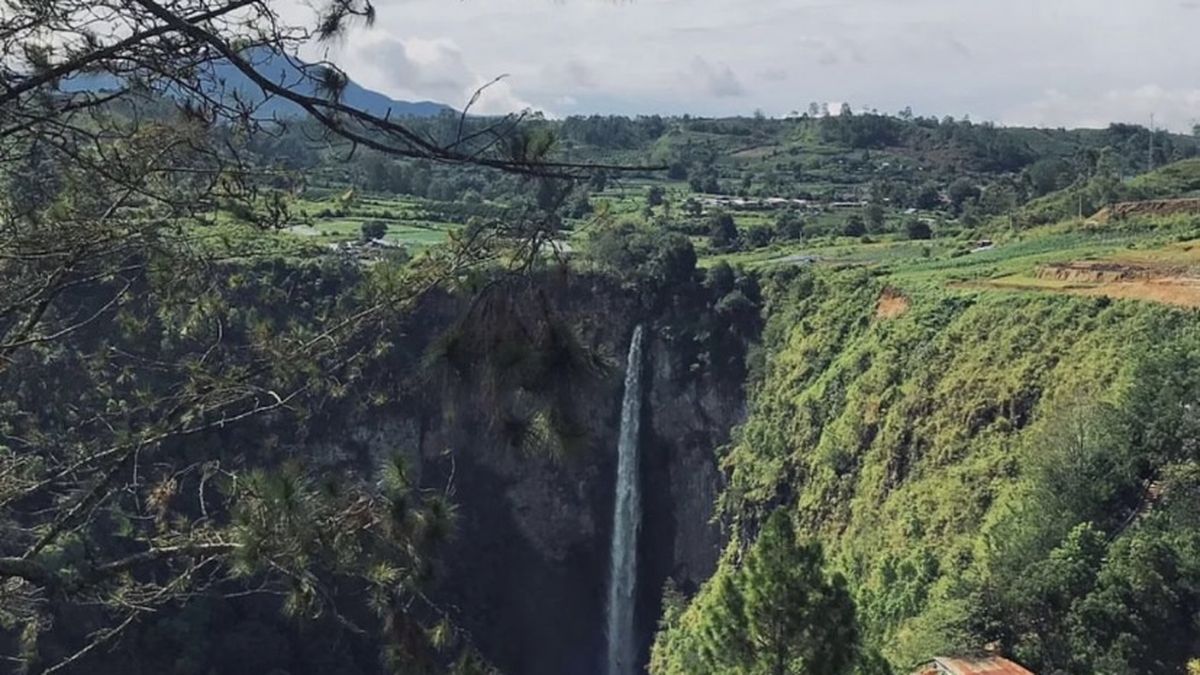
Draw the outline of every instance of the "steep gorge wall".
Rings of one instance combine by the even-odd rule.
[[[396,401],[348,423],[345,432],[324,433],[319,441],[294,450],[332,464],[355,464],[367,469],[388,451],[405,450],[425,488],[450,488],[458,508],[458,528],[444,555],[435,597],[447,605],[484,654],[504,672],[525,675],[589,675],[602,672],[605,638],[603,630],[622,381],[621,365],[591,387],[577,393],[589,418],[585,447],[563,457],[530,456],[496,439],[476,401],[427,387],[415,399]],[[698,587],[714,571],[724,537],[713,515],[722,482],[715,453],[744,414],[743,369],[696,364],[694,338],[685,331],[656,329],[671,317],[647,311],[638,297],[603,278],[588,278],[552,293],[555,309],[580,328],[584,341],[611,355],[623,354],[636,321],[648,328],[641,450],[644,511],[639,550],[637,625],[641,654],[646,658],[659,614],[662,588],[668,576],[685,589]],[[421,310],[437,318],[415,324],[446,327],[461,308],[460,300],[446,298]],[[438,332],[431,329],[403,349],[422,352]],[[740,364],[745,354],[724,354],[725,360]]]

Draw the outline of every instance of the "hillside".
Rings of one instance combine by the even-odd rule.
[[[994,237],[972,248],[945,241],[825,242],[785,256],[731,255],[765,276],[768,320],[748,418],[719,456],[729,478],[720,506],[734,532],[718,572],[695,597],[669,604],[650,665],[652,673],[723,672],[704,655],[730,648],[720,636],[732,588],[745,583],[768,515],[784,512],[802,537],[821,543],[830,572],[842,576],[855,601],[862,646],[858,673],[904,672],[936,655],[968,655],[995,650],[1040,673],[1180,673],[1196,652],[1195,622],[1200,601],[1199,459],[1193,439],[1198,430],[1189,402],[1200,396],[1195,310],[1200,307],[1200,219],[1190,206],[1200,164],[1188,159],[1134,178],[1118,188],[1130,201],[1116,216],[1012,229],[1006,219],[993,224]],[[1078,195],[1067,190],[1042,201],[1064,203]]]
[[[864,114],[845,117],[744,118],[638,117],[573,117],[562,120],[530,120],[523,137],[547,143],[553,157],[561,161],[663,168],[654,170],[590,174],[557,209],[563,225],[558,236],[574,248],[584,244],[582,233],[599,222],[634,223],[687,235],[703,258],[739,254],[761,258],[790,256],[803,249],[864,237],[887,240],[910,238],[910,227],[925,227],[934,239],[967,242],[1093,213],[1113,201],[1192,191],[1197,143],[1195,138],[1120,124],[1106,129],[1062,130],[1011,128],[953,120]],[[319,132],[298,124],[256,148],[265,163],[276,165],[296,176],[291,217],[299,232],[332,244],[355,239],[363,222],[376,221],[385,225],[385,238],[416,251],[442,240],[472,217],[485,217],[538,200],[536,184],[463,167],[399,160],[367,151],[350,152],[349,146],[313,144]],[[444,142],[485,129],[496,120],[441,115],[410,122],[419,134]],[[712,223],[727,213],[735,226],[729,241],[711,242]],[[1159,169],[1146,176],[1146,146],[1153,137]]]
[[[1195,196],[1200,189],[1200,160],[1186,159],[1122,180],[1115,165],[1109,165],[1108,176],[1101,173],[1070,186],[1030,201],[1014,211],[996,220],[997,224],[1010,223],[1019,227],[1042,225],[1073,217],[1094,217],[1102,212],[1108,205],[1120,202],[1187,198]],[[1099,216],[1102,220],[1108,218],[1105,213]]]
[[[752,413],[721,460],[731,476],[721,506],[740,532],[753,533],[767,513],[781,506],[804,534],[824,543],[830,565],[845,574],[856,599],[865,643],[885,655],[898,671],[937,654],[968,654],[992,645],[1038,672],[1177,672],[1194,653],[1193,612],[1200,599],[1200,522],[1196,521],[1199,460],[1190,441],[1197,423],[1184,403],[1200,395],[1193,313],[1151,303],[1020,292],[1000,293],[913,283],[858,271],[814,271],[777,273],[770,302],[765,372],[753,398]],[[653,672],[686,672],[687,655],[704,642],[707,599],[736,566],[737,547],[731,547],[717,575],[659,638]]]

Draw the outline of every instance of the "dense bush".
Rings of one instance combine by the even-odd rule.
[[[681,234],[640,227],[631,223],[624,223],[619,225],[597,230],[588,239],[584,252],[586,259],[625,280],[639,286],[650,288],[666,288],[693,283],[696,277],[696,254],[689,239]]]
[[[381,239],[386,235],[388,228],[387,223],[377,220],[371,220],[362,222],[361,229],[361,235],[362,239],[367,241]]]
[[[807,674],[836,675],[849,672],[858,657],[858,635],[855,623],[854,606],[841,575],[828,575],[824,569],[824,557],[819,543],[798,541],[788,516],[779,511],[769,519],[741,565],[728,564],[715,575],[688,610],[676,598],[668,594],[662,627],[649,669],[656,675],[772,675]]]
[[[932,238],[933,234],[930,225],[925,221],[918,218],[909,219],[905,224],[905,233],[908,238],[912,240],[927,240]]]

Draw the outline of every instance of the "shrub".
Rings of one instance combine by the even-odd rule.
[[[905,232],[908,239],[913,240],[926,240],[931,239],[933,235],[932,230],[929,224],[923,220],[914,218],[906,222],[905,227]]]

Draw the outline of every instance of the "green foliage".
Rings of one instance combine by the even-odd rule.
[[[424,368],[431,382],[448,393],[447,400],[470,400],[469,411],[449,410],[450,418],[462,414],[485,422],[487,430],[508,447],[532,455],[560,457],[579,453],[587,443],[590,417],[582,407],[581,393],[606,376],[611,366],[606,354],[585,343],[575,325],[553,311],[543,289],[519,280],[489,284],[476,293],[467,309],[429,348],[424,357]]]
[[[631,223],[623,223],[618,225],[599,228],[589,236],[584,251],[585,259],[611,274],[651,293],[656,289],[664,289],[692,283],[696,274],[696,255],[690,240],[681,234],[640,227]]]
[[[386,223],[372,220],[364,222],[361,227],[361,231],[362,239],[367,241],[381,239],[386,235],[388,228]]]
[[[949,185],[948,192],[951,206],[956,212],[960,212],[967,206],[979,198],[980,194],[979,188],[972,182],[968,179],[960,178]]]
[[[1193,196],[1200,190],[1200,159],[1188,159],[1164,166],[1154,171],[1140,175],[1129,181],[1129,188],[1132,194],[1141,199],[1147,199],[1177,196]]]
[[[857,237],[864,235],[867,231],[866,226],[861,216],[857,214],[852,214],[846,220],[841,233],[846,236]]]
[[[785,241],[793,241],[801,239],[804,235],[804,224],[802,219],[798,213],[790,208],[782,212],[777,218],[775,222],[775,227],[776,237]]]
[[[1191,314],[1156,305],[1051,295],[980,293],[914,285],[907,311],[893,318],[876,317],[875,307],[884,283],[864,271],[789,271],[769,284],[765,371],[753,396],[752,413],[722,460],[731,479],[722,499],[723,513],[745,533],[782,501],[804,535],[824,543],[832,567],[846,574],[867,650],[878,649],[894,664],[914,663],[938,654],[970,653],[992,643],[1038,672],[1179,672],[1199,634],[1200,565],[1194,563],[1200,528],[1195,508],[1200,462],[1194,446],[1200,397],[1200,342],[1190,330]],[[683,613],[679,626],[706,616],[727,569]],[[672,654],[672,629],[660,635],[658,654]]]
[[[1025,169],[1025,176],[1035,196],[1041,196],[1067,187],[1074,178],[1074,172],[1069,162],[1061,158],[1048,158],[1037,161]]]
[[[647,192],[647,205],[653,207],[659,206],[663,204],[665,192],[662,186],[654,185],[649,188]]]
[[[724,211],[713,214],[708,220],[708,230],[710,243],[713,248],[719,250],[727,250],[736,246],[739,237],[739,233],[732,215]]]
[[[913,240],[927,240],[932,238],[932,230],[929,224],[923,220],[918,218],[913,218],[905,221],[905,234],[908,239]]]
[[[882,231],[884,226],[885,211],[882,205],[876,202],[872,202],[864,209],[864,215],[869,231],[874,233]]]
[[[856,115],[842,114],[837,116],[830,116],[822,119],[822,132],[828,140],[844,143],[853,148],[881,148],[896,144],[900,141],[903,125],[897,120],[887,116],[874,114]]]
[[[820,544],[799,542],[786,514],[779,512],[770,517],[740,566],[732,569],[727,563],[686,610],[680,610],[680,601],[668,588],[667,610],[650,665],[650,672],[659,675],[675,674],[730,673],[777,675],[806,673],[832,675],[849,672],[857,655],[857,635],[853,604],[841,575],[826,575]]]
[[[1019,209],[1015,215],[1016,222],[1024,227],[1055,222],[1074,216],[1089,217],[1112,202],[1196,196],[1200,191],[1200,159],[1186,159],[1138,176],[1125,183],[1121,183],[1120,159],[1111,152],[1100,153],[1090,175],[1072,185],[1030,201]]]
[[[749,248],[760,248],[769,245],[772,239],[772,232],[768,227],[760,226],[761,227],[750,228],[745,232],[745,237]]]
[[[931,210],[937,208],[941,202],[941,196],[938,186],[934,183],[930,182],[926,182],[914,188],[910,202],[913,207],[924,210]]]

